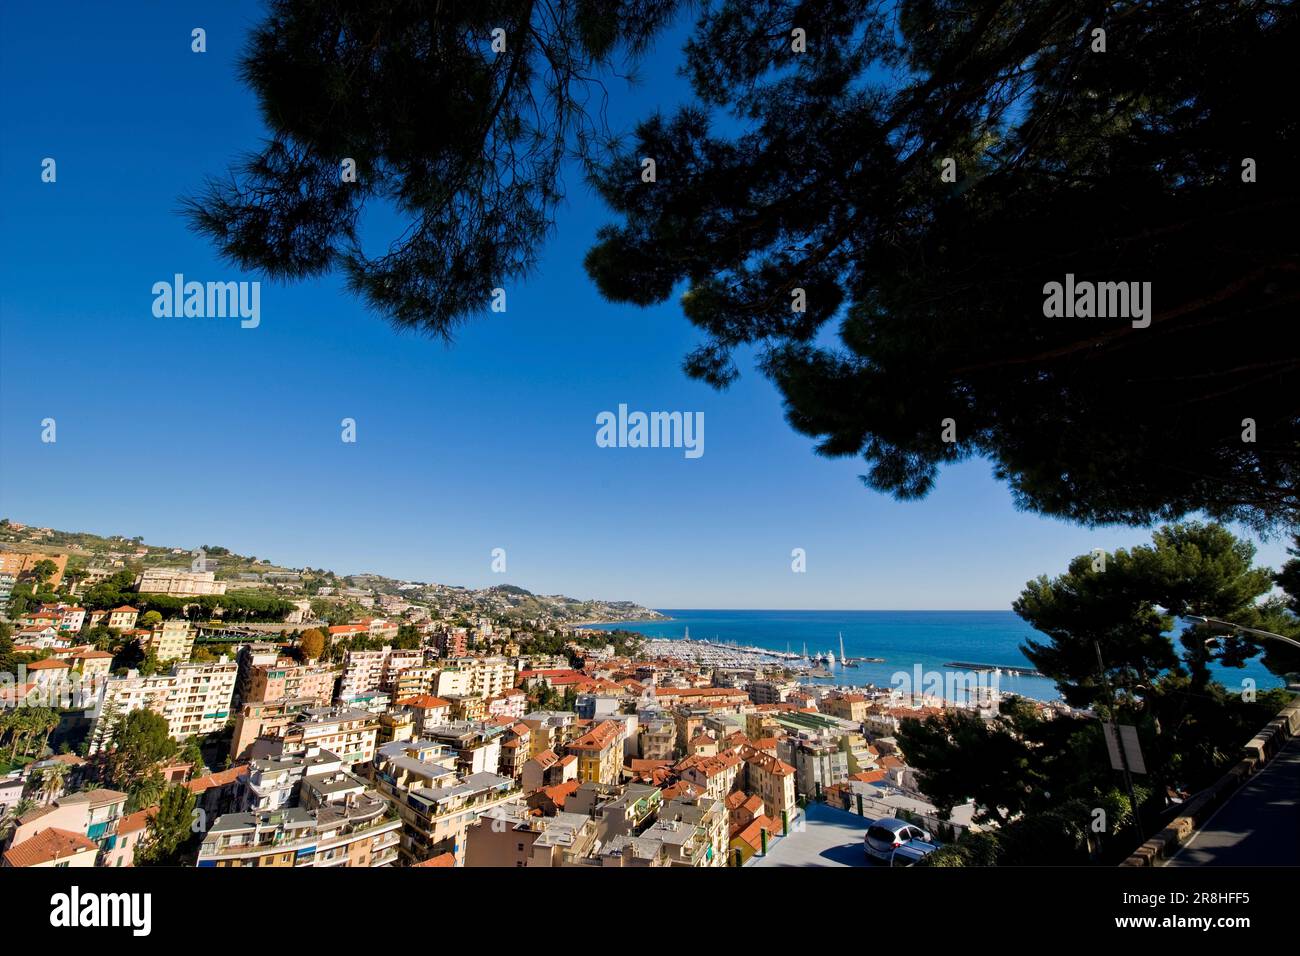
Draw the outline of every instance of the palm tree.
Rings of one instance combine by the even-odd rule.
[[[7,711],[5,712],[0,712],[0,742],[9,738],[16,732],[18,711]],[[12,762],[13,756],[11,753],[10,762]]]
[[[39,791],[42,802],[47,804],[62,794],[70,768],[64,763],[53,763],[39,770]]]
[[[19,709],[6,716],[6,729],[9,735],[11,747],[8,761],[12,764],[16,758],[21,744],[30,737],[34,730],[34,723],[30,709]],[[23,748],[24,755],[27,749]]]
[[[37,750],[38,755],[47,747],[49,738],[58,727],[61,722],[61,716],[57,710],[50,708],[41,708],[36,711],[37,719],[37,725],[36,732],[40,740]]]

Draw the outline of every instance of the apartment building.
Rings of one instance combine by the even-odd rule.
[[[581,813],[561,812],[549,817],[531,815],[526,806],[513,803],[499,805],[484,812],[466,831],[466,849],[464,865],[468,867],[550,867],[581,865],[595,847],[597,840],[597,823],[590,817]]]
[[[106,857],[115,849],[117,828],[124,815],[128,794],[110,789],[98,789],[63,795],[50,804],[33,808],[17,820],[8,842],[9,848],[16,848],[54,829],[58,834],[69,833],[78,836],[78,845],[84,847],[80,840],[88,840],[97,848],[91,864],[102,854]],[[25,863],[12,865],[40,865]]]
[[[456,772],[457,755],[450,748],[430,741],[417,741],[387,744],[377,756],[374,769],[375,781],[379,791],[393,801],[402,819],[401,848],[403,858],[410,863],[418,863],[444,853],[452,853],[459,864],[465,859],[465,831],[480,814],[504,803],[516,801],[521,793],[514,780],[491,773],[475,773],[464,777]]]
[[[761,705],[782,703],[787,701],[792,693],[798,691],[798,682],[790,680],[758,679],[751,681],[748,685],[749,696],[753,703]]]
[[[531,741],[531,730],[521,722],[513,725],[502,735],[500,756],[499,773],[517,780],[522,779],[523,769],[528,760]]]
[[[634,783],[619,785],[581,783],[564,801],[564,811],[584,815],[596,821],[597,837],[603,845],[619,835],[637,834],[654,822],[663,805],[662,792],[659,787]]]
[[[438,682],[434,693],[438,696],[475,696],[485,698],[495,697],[514,686],[516,675],[514,665],[503,657],[460,657],[450,659],[438,676]]]
[[[499,725],[475,721],[451,721],[428,729],[424,736],[447,747],[456,754],[456,769],[462,775],[480,773],[496,773],[499,768],[502,737],[506,728]]]
[[[337,754],[345,768],[372,761],[376,751],[378,719],[366,710],[337,706],[333,707],[309,707],[302,710],[274,736],[260,735],[248,750],[254,759],[305,754],[316,748]]]
[[[331,666],[323,664],[302,664],[289,659],[279,659],[276,663],[268,665],[264,664],[253,667],[249,675],[245,702],[257,702],[284,699],[308,699],[318,706],[328,705],[332,700],[336,674]]]
[[[575,713],[563,711],[536,711],[524,715],[519,721],[528,726],[531,732],[530,751],[530,758],[548,750],[558,753],[562,751],[565,743],[570,739],[577,718]]]
[[[523,690],[516,688],[507,688],[497,695],[486,699],[486,712],[488,716],[505,717],[517,720],[523,717],[527,710],[528,699],[526,694]]]
[[[667,708],[677,704],[684,704],[697,707],[738,709],[751,703],[749,693],[735,688],[705,687],[695,688],[658,687],[654,691],[656,700],[659,706]]]
[[[388,867],[397,861],[402,821],[391,815],[388,802],[349,779],[344,799],[315,806],[226,814],[217,819],[202,841],[197,861],[198,867]],[[328,792],[316,791],[317,797],[328,797]]]
[[[423,664],[402,669],[393,675],[390,691],[394,699],[399,701],[405,698],[426,695],[433,696],[432,692],[437,686],[438,678],[441,668],[435,665]]]
[[[110,675],[113,653],[91,649],[75,651],[68,659],[72,663],[73,667],[81,672],[83,681],[97,681],[105,679]]]
[[[398,699],[395,706],[402,712],[409,713],[412,718],[413,729],[416,736],[425,736],[433,728],[448,722],[452,717],[452,702],[429,694],[421,694],[401,699]]]
[[[648,712],[639,715],[636,755],[642,759],[651,760],[673,760],[677,751],[677,729],[673,718],[659,714],[651,716]]]
[[[138,609],[128,605],[124,605],[108,611],[106,626],[123,631],[135,628],[139,613]]]
[[[464,628],[445,628],[434,635],[434,644],[442,658],[460,658],[466,655],[468,644],[468,634]]]
[[[215,580],[215,572],[165,568],[145,569],[136,580],[136,589],[139,593],[162,594],[177,597],[194,597],[208,595],[225,595],[227,584]]]
[[[860,724],[866,721],[871,702],[866,696],[859,694],[834,694],[823,698],[819,705],[819,710],[838,718]]]
[[[621,775],[623,752],[623,741],[622,726],[614,721],[607,720],[602,722],[586,733],[566,745],[566,751],[578,758],[577,779],[583,782],[616,783]]]
[[[705,795],[683,795],[665,802],[660,810],[656,822],[638,835],[623,835],[616,837],[603,847],[598,855],[601,866],[629,867],[658,866],[713,867],[725,866],[728,835],[728,813],[724,802]]]
[[[15,581],[30,573],[38,562],[48,560],[54,563],[56,570],[47,581],[52,588],[58,588],[65,572],[68,559],[68,554],[53,554],[0,551],[0,574],[13,577]]]
[[[256,759],[249,766],[247,774],[239,778],[234,799],[235,808],[240,812],[277,810],[298,805],[303,782],[309,778],[337,773],[343,769],[343,762],[336,754],[313,746],[302,754]]]
[[[260,737],[274,737],[282,735],[284,729],[298,719],[298,715],[311,708],[318,706],[316,701],[309,699],[296,699],[284,698],[277,700],[247,702],[238,708],[231,746],[231,757],[237,760],[246,758],[254,742]]]
[[[386,645],[378,650],[353,650],[346,653],[342,674],[339,680],[339,699],[344,702],[353,702],[372,692],[385,691],[391,694],[398,674],[409,668],[423,665],[423,651],[399,649]]]
[[[181,661],[188,661],[191,655],[196,635],[195,630],[189,622],[183,619],[174,619],[163,622],[159,627],[153,629],[142,642],[146,650],[154,652],[160,662]]]
[[[125,714],[138,709],[150,709],[167,719],[170,735],[177,740],[213,732],[223,728],[230,716],[238,666],[223,655],[217,663],[178,663],[167,673],[145,677],[132,670],[124,677],[112,677],[102,682],[99,699],[91,714],[95,724],[91,733],[91,753],[102,749],[112,728],[100,725],[104,715]]]
[[[847,782],[849,774],[848,754],[841,750],[836,739],[829,736],[810,736],[784,739],[780,745],[780,752],[784,761],[796,769],[796,787],[799,793],[809,797],[815,797],[833,785]]]
[[[253,642],[239,646],[236,656],[238,668],[235,702],[237,706],[250,699],[249,696],[253,670],[260,666],[275,666],[280,657],[279,645],[262,642]]]
[[[796,800],[796,768],[770,754],[748,747],[742,749],[745,766],[745,784],[746,790],[762,799],[767,816],[780,821],[784,812],[788,819],[793,819],[797,811]]]

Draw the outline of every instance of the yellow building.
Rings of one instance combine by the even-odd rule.
[[[577,779],[582,782],[609,783],[618,782],[622,766],[622,740],[621,725],[614,721],[604,721],[591,730],[567,745],[568,752],[576,757],[578,762]]]

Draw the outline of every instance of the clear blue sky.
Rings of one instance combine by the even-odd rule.
[[[54,13],[48,4],[10,0],[0,13],[0,77],[7,100],[0,117],[0,271],[0,513],[16,520],[184,546],[220,544],[281,562],[477,586],[510,582],[541,592],[628,599],[659,607],[812,608],[1005,608],[1030,576],[1062,570],[1073,554],[1147,541],[1144,529],[1088,530],[1016,511],[984,461],[950,468],[926,501],[900,504],[860,485],[861,461],[821,459],[785,424],[775,390],[753,370],[724,394],[685,378],[679,363],[699,337],[673,303],[649,311],[603,303],[581,270],[581,259],[607,212],[576,178],[536,277],[509,290],[509,311],[463,328],[453,348],[395,331],[350,296],[336,277],[289,286],[263,285],[260,328],[243,331],[234,320],[153,318],[151,285],[178,272],[198,281],[256,279],[225,266],[176,214],[178,199],[263,136],[253,96],[235,81],[232,66],[261,10],[256,3],[74,4]],[[635,409],[705,412],[705,455],[688,461],[679,450],[597,448],[595,417],[622,402]],[[663,41],[645,66],[640,88],[612,87],[611,122],[620,127],[682,95],[675,42]],[[207,30],[208,53],[190,53],[190,29]],[[357,419],[358,443],[341,443],[339,421]],[[58,183],[39,181],[44,156],[58,160]],[[491,574],[490,552],[507,549],[508,574]],[[58,443],[40,443],[41,421],[56,418]],[[790,551],[807,551],[808,573],[791,573]],[[1285,557],[1276,542],[1260,553],[1274,567]]]

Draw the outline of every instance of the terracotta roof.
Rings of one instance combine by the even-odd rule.
[[[73,767],[85,765],[88,761],[75,754],[68,753],[64,754],[56,754],[44,759],[53,761]]]
[[[35,866],[89,851],[98,851],[98,845],[81,834],[56,828],[49,828],[4,852],[4,862],[9,867],[26,867]]]
[[[888,776],[885,770],[875,770],[851,775],[849,779],[869,784],[883,780]]]
[[[29,663],[26,666],[29,671],[36,670],[45,670],[58,668],[65,669],[71,666],[65,661],[54,659],[46,659]]]
[[[764,814],[756,818],[747,826],[733,837],[747,844],[756,851],[760,851],[762,847],[761,831],[766,830],[770,836],[780,832],[780,826]]]
[[[575,793],[580,786],[580,782],[575,779],[547,787],[540,788],[537,792],[545,795],[559,810],[563,810],[567,797]]]
[[[638,758],[632,758],[630,762],[630,769],[634,772],[638,772],[651,771],[657,769],[672,767],[672,760],[657,760]]]
[[[196,794],[200,794],[209,789],[225,786],[248,774],[249,770],[249,764],[234,765],[228,769],[198,777],[186,783],[187,788]]]
[[[682,796],[699,795],[703,793],[700,787],[687,781],[682,780],[667,787],[662,790],[662,798],[665,802]]]
[[[567,749],[574,750],[602,750],[612,745],[617,739],[619,725],[613,721],[604,721],[593,729],[569,744]]]
[[[144,830],[148,822],[159,810],[159,806],[155,805],[127,815],[119,820],[116,831],[118,836]]]
[[[795,773],[795,768],[790,765],[767,753],[758,751],[747,753],[745,757],[746,762],[758,766],[767,772],[779,776],[785,776]]]
[[[71,803],[86,803],[93,807],[105,806],[120,802],[124,802],[129,798],[127,793],[106,788],[95,788],[95,789],[79,791],[60,797],[57,802],[61,807]]]
[[[537,753],[531,760],[537,762],[543,769],[547,769],[558,762],[558,757],[553,750],[549,749]]]
[[[418,863],[412,865],[416,867],[424,867],[443,868],[455,866],[455,855],[451,852],[447,852]]]
[[[397,706],[406,706],[418,709],[431,709],[451,706],[451,702],[439,697],[427,694],[421,694],[399,700]]]

